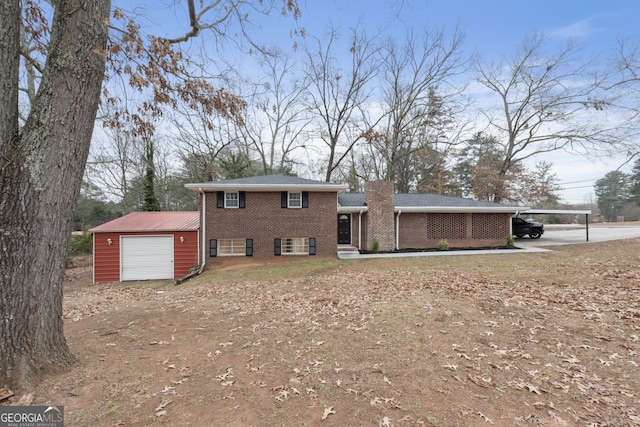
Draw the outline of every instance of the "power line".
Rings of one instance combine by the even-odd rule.
[[[570,190],[574,189],[589,188],[593,188],[593,185],[588,185],[586,186],[567,187],[562,187],[562,190]]]
[[[595,179],[583,180],[578,181],[566,182],[560,182],[559,185],[567,185],[581,183],[590,182],[594,182],[598,180],[599,178]]]

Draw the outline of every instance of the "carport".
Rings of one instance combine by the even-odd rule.
[[[541,214],[574,215],[585,215],[585,223],[586,237],[586,241],[589,241],[589,215],[593,212],[590,210],[564,210],[542,209],[528,209],[520,212],[520,214],[528,214],[532,215]]]

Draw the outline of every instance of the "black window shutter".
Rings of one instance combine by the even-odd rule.
[[[210,257],[216,257],[217,255],[217,240],[215,239],[211,239],[210,242]]]
[[[276,238],[275,240],[274,238],[274,255],[276,256],[280,256],[281,254],[281,240],[280,238]]]
[[[284,191],[282,191],[281,194],[281,208],[287,208],[288,206],[288,192]]]
[[[247,239],[246,242],[246,256],[253,256],[253,239]]]
[[[224,192],[222,191],[218,191],[217,194],[217,208],[224,208]]]
[[[239,194],[239,208],[245,208],[246,206],[246,192],[242,191],[240,191]]]
[[[309,255],[316,255],[316,238],[309,238]]]
[[[309,192],[305,191],[303,191],[302,194],[302,208],[308,208],[309,206]]]

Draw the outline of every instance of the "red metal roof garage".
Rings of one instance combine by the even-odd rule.
[[[195,267],[199,266],[199,212],[134,212],[89,230],[93,235],[93,282],[98,283],[119,281],[177,279],[186,276]]]

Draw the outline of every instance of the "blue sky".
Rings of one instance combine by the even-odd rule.
[[[634,0],[580,0],[565,0],[526,2],[513,0],[299,0],[303,15],[298,24],[312,36],[323,39],[332,27],[346,32],[357,25],[367,29],[368,34],[379,32],[391,35],[403,35],[406,28],[422,29],[427,28],[452,30],[458,26],[466,35],[464,49],[469,53],[476,53],[487,59],[497,61],[513,53],[524,38],[539,31],[562,44],[571,38],[582,43],[586,54],[610,55],[617,38],[624,38],[640,42],[640,1]],[[572,203],[583,203],[587,195],[593,193],[592,184],[622,163],[621,159],[592,161],[579,157],[557,153],[549,158],[560,181],[566,187],[581,187],[562,192],[562,199]],[[139,4],[144,15],[155,12],[155,20],[163,26],[152,33],[159,35],[176,36],[184,33],[188,23],[185,6],[164,6],[162,2],[147,0],[113,0],[114,5],[129,10]],[[288,35],[293,25],[291,20],[272,15],[257,33],[262,41],[279,41],[285,49],[293,44]]]
[[[621,1],[565,0],[526,2],[514,0],[425,0],[405,2],[397,0],[302,0],[302,14],[301,24],[313,35],[321,37],[333,26],[347,30],[357,24],[364,25],[371,32],[378,30],[391,34],[398,33],[405,27],[423,28],[428,27],[449,29],[460,28],[466,35],[464,46],[467,52],[479,54],[486,59],[498,61],[514,52],[523,39],[536,33],[543,33],[561,45],[570,39],[581,42],[585,55],[598,54],[603,58],[611,54],[611,49],[619,38],[640,41],[640,1],[632,0]],[[544,159],[552,162],[559,181],[565,189],[561,194],[562,200],[572,203],[583,203],[588,196],[593,193],[593,183],[606,173],[619,167],[624,162],[622,158],[591,160],[580,156],[555,153]],[[629,164],[623,171],[631,170]]]

